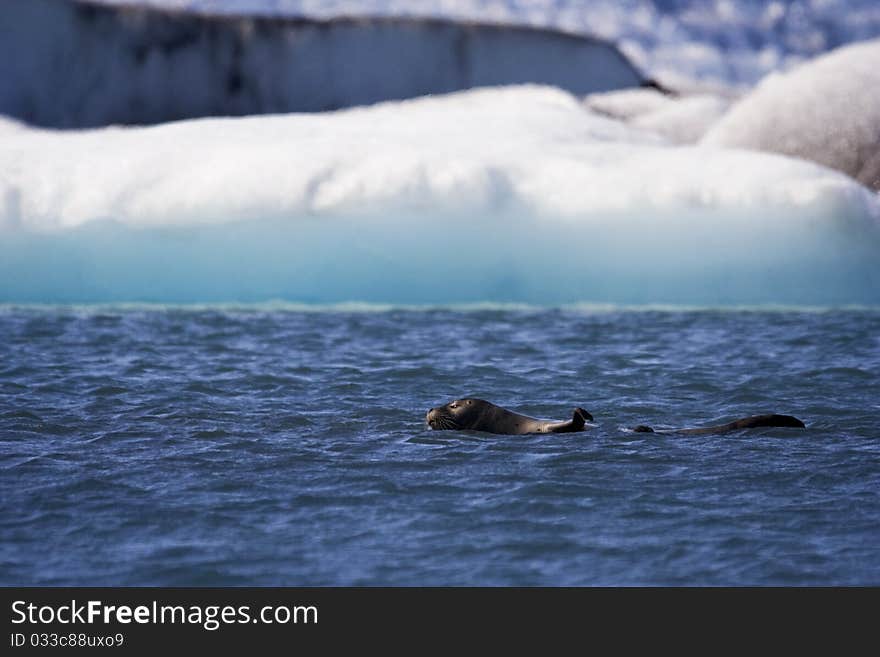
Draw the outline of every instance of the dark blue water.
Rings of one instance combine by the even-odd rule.
[[[0,311],[0,583],[41,585],[800,584],[880,584],[880,311],[831,312],[491,310],[393,310],[381,312],[305,312],[292,309],[7,308]],[[578,404],[592,412],[598,426],[584,433],[521,438],[426,430],[425,409],[464,394],[482,397],[531,415],[563,419]],[[645,435],[625,432],[631,425],[691,426],[765,412],[792,413],[808,423],[808,430],[767,429],[724,436]]]

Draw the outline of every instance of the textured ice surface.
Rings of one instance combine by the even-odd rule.
[[[587,108],[595,112],[625,121],[630,121],[640,116],[668,109],[676,104],[677,99],[652,88],[633,88],[615,91],[601,92],[585,96],[584,103]]]
[[[675,143],[684,144],[694,143],[700,140],[711,126],[725,113],[733,101],[729,96],[706,93],[698,93],[691,95],[668,95],[651,88],[637,88],[591,94],[584,99],[585,106],[594,112],[622,120],[633,127],[657,134]]]
[[[671,106],[640,115],[631,122],[632,126],[657,133],[676,143],[685,144],[695,143],[701,139],[707,131],[729,108],[731,101],[723,97],[710,95],[696,95],[679,99]]]
[[[873,0],[641,0],[446,0],[102,0],[111,3],[147,4],[195,9],[212,13],[259,13],[277,15],[337,16],[342,15],[405,15],[450,17],[551,27],[612,39],[645,71],[670,83],[693,77],[737,84],[753,84],[764,75],[850,42],[880,36],[880,4]]]
[[[205,116],[234,116],[299,111],[322,111],[478,87],[528,83],[552,85],[579,94],[637,86],[644,78],[612,43],[594,38],[515,26],[466,24],[448,20],[389,18],[327,21],[208,17],[193,14],[93,6],[58,0],[6,0],[0,4],[0,112],[36,125],[65,128],[93,127],[114,124],[149,124]]]
[[[847,177],[814,164],[774,155],[700,147],[675,147],[653,135],[586,111],[577,98],[553,88],[527,86],[473,91],[325,114],[194,120],[152,127],[60,132],[20,128],[3,135],[0,151],[0,301],[246,301],[276,298],[310,302],[447,303],[489,301],[555,303],[582,301],[640,303],[880,303],[880,207],[876,196]]]
[[[747,148],[775,152],[814,161],[847,173],[873,189],[880,190],[880,39],[842,48],[803,65],[788,73],[770,75],[752,92],[744,98],[705,135],[704,144],[715,146]]]
[[[509,213],[567,217],[572,222],[597,213],[693,209],[734,210],[769,207],[795,208],[828,207],[864,214],[877,209],[877,199],[841,175],[808,163],[782,157],[710,148],[671,148],[658,137],[584,110],[576,98],[554,88],[527,86],[480,90],[330,113],[185,121],[146,128],[111,128],[74,132],[20,129],[6,136],[0,156],[1,216],[3,223],[43,231],[68,228],[106,218],[136,226],[199,224],[241,219],[285,218],[329,214],[385,214],[398,211]]]

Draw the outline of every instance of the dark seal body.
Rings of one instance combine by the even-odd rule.
[[[805,424],[800,420],[790,415],[768,414],[744,418],[722,425],[700,428],[663,430],[655,431],[661,433],[670,433],[696,435],[724,433],[744,429],[766,427],[778,427],[805,428]],[[648,426],[640,425],[633,428],[633,431],[654,433],[655,430]]]
[[[469,398],[464,398],[429,410],[425,419],[432,429],[443,430],[462,430],[481,431],[490,433],[518,435],[540,433],[564,433],[584,430],[586,421],[592,421],[593,417],[582,408],[574,408],[572,420],[558,422],[546,421],[515,413],[484,400]]]

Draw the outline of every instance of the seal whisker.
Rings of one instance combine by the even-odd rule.
[[[436,421],[440,428],[446,430],[452,430],[460,428],[458,422],[448,415],[436,415]]]

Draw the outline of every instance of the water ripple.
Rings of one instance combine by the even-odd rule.
[[[2,487],[0,584],[246,585],[309,584],[877,584],[880,580],[880,340],[880,314],[871,311],[799,312],[596,312],[574,309],[387,310],[382,313],[281,309],[5,308],[0,317],[0,481]],[[595,426],[582,434],[518,437],[427,430],[423,420],[427,408],[469,393],[536,415],[562,419],[578,404],[595,414]],[[768,429],[732,436],[645,435],[626,431],[639,423],[668,428],[722,422],[746,414],[776,411],[803,417],[809,430]]]

